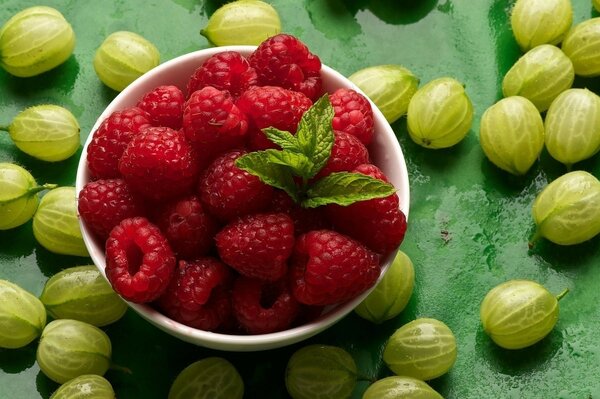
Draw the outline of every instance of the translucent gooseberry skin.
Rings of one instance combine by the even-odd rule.
[[[315,344],[303,347],[292,355],[287,366],[285,380],[287,391],[293,399],[342,399],[349,398],[356,385],[357,377],[357,369],[354,360],[345,350],[339,347]]]
[[[65,108],[55,105],[40,105],[28,108],[16,116],[9,127],[9,133],[12,140],[19,149],[31,156],[44,161],[55,162],[67,159],[77,151],[80,145],[80,127],[77,120],[70,111]]]
[[[401,327],[391,336],[386,345],[383,354],[383,360],[396,375],[407,376],[422,380],[429,380],[440,376],[448,372],[454,364],[457,356],[456,340],[452,332],[447,325],[438,320],[429,318],[421,318],[408,323]]]
[[[552,157],[568,166],[592,156],[600,150],[600,97],[587,89],[569,89],[558,96],[551,105],[546,115],[545,122],[545,143],[548,151]]]
[[[527,51],[541,44],[551,44],[555,45],[561,42],[567,33],[572,24],[573,16],[572,6],[570,0],[517,0],[513,8],[510,20],[513,33],[517,42],[523,51]]]
[[[399,65],[379,65],[362,69],[349,76],[349,80],[358,86],[376,105],[389,123],[393,123],[406,113],[411,99],[418,88],[419,80],[411,71]]]
[[[27,345],[40,335],[46,324],[46,312],[43,305],[38,298],[22,288],[8,281],[0,279],[0,348],[6,348],[13,349],[22,347]]]
[[[571,87],[573,83],[575,74],[572,61],[557,47],[552,45],[539,45],[529,51],[519,59],[507,73],[503,79],[502,88],[505,97],[516,96],[523,96],[532,102],[540,112],[547,110],[551,103],[558,95]]]
[[[121,91],[136,79],[158,65],[160,61],[160,55],[158,49],[149,41],[143,37],[135,33],[126,31],[120,31],[112,33],[108,36],[97,50],[94,57],[93,64],[97,75],[104,84],[116,91]]]
[[[41,200],[33,219],[33,232],[37,242],[50,251],[58,254],[78,256],[89,256],[83,240],[79,224],[77,212],[77,196],[74,187],[59,187],[48,192]]]
[[[496,344],[506,349],[520,349],[530,346],[543,339],[554,328],[559,316],[558,299],[541,285],[533,281],[523,280],[511,280],[497,286],[488,292],[481,304],[480,311],[480,317],[484,330]]]
[[[567,173],[553,181],[538,194],[532,206],[532,214],[537,227],[533,240],[543,237],[559,245],[573,245],[587,241],[600,233],[600,181],[588,172],[582,171],[575,171]]]
[[[412,262],[408,256],[402,251],[398,251],[396,256],[383,278],[377,285],[373,291],[355,308],[356,313],[361,317],[374,323],[379,324],[395,317],[402,312],[408,303],[412,295],[415,279],[414,267]]]
[[[209,357],[193,363],[185,368],[176,378],[171,387],[168,395],[168,399],[242,399],[244,394],[244,385],[241,377],[233,365],[225,359],[218,357]]]
[[[74,319],[100,327],[110,324],[120,319],[127,310],[127,305],[111,287],[95,266],[79,266],[66,269],[54,275],[47,281],[41,294],[40,299],[51,316],[56,319]]]
[[[593,77],[600,76],[600,16],[581,22],[569,31],[562,44],[562,49],[566,55],[570,58],[574,65],[575,73],[580,76],[589,77]]]
[[[41,370],[47,377],[61,384],[82,375],[91,374],[103,376],[109,367],[112,353],[112,347],[109,337],[100,329],[89,324],[74,320],[61,319],[50,322],[42,333],[36,355],[36,359]]]
[[[60,12],[53,8],[42,6],[38,6],[25,9],[15,15],[7,21],[0,31],[0,64],[6,71],[15,76],[22,77],[28,77],[35,76],[52,69],[61,64],[69,58],[73,51],[75,43],[75,37],[73,29]]]
[[[451,147],[461,141],[468,133],[471,127],[473,118],[473,108],[472,103],[466,93],[463,85],[453,78],[440,78],[434,80],[417,90],[410,102],[407,113],[407,124],[409,135],[414,142],[424,147],[435,149]]]
[[[216,46],[235,45],[258,45],[269,37],[279,34],[281,31],[281,24],[279,16],[276,10],[269,4],[265,2],[257,0],[237,0],[225,4],[215,11],[209,20],[206,26],[200,33]]]
[[[60,386],[52,395],[49,399],[116,399],[115,393],[110,383],[102,376],[90,374],[91,375],[82,375],[67,382]]]
[[[362,399],[443,399],[443,397],[424,382],[414,378],[403,376],[390,376],[377,381],[371,385],[364,393]]]
[[[29,221],[33,216],[38,208],[39,200],[37,193],[46,188],[38,186],[32,175],[25,169],[18,165],[9,163],[0,163],[0,230],[8,230],[19,226]]]
[[[498,167],[514,175],[525,175],[538,158],[544,146],[544,127],[542,118],[536,107],[528,99],[518,96],[513,96],[501,100],[487,109],[482,116],[480,123],[480,130],[479,135],[481,147],[488,159]]]

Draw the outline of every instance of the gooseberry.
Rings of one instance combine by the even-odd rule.
[[[22,288],[8,281],[0,279],[0,348],[20,348],[30,343],[41,334],[46,322],[46,312],[43,305],[38,298]]]
[[[443,397],[424,382],[414,378],[403,376],[392,376],[377,381],[370,386],[364,393],[362,399],[443,399]]]
[[[600,12],[600,0],[593,0],[593,5],[596,10],[596,11]]]
[[[574,66],[575,74],[586,77],[593,77],[600,76],[600,17],[596,17],[582,22],[571,29],[565,38],[562,45],[562,49],[566,55],[570,58]]]
[[[573,18],[572,4],[570,0],[517,0],[513,8],[511,15],[511,26],[516,40],[523,51],[527,51],[541,44],[559,44],[571,26]]]
[[[394,373],[401,376],[407,376],[423,380],[428,380],[439,377],[449,371],[455,362],[457,354],[456,341],[454,335],[447,325],[438,320],[429,318],[421,318],[408,323],[401,327],[391,336],[386,345],[383,354],[383,360]]]
[[[176,378],[171,387],[168,395],[168,399],[242,399],[244,392],[244,385],[241,377],[233,365],[225,359],[218,357],[209,357],[193,363],[185,368]]]
[[[541,285],[533,281],[523,280],[511,280],[497,286],[488,292],[481,305],[480,316],[484,330],[496,344],[506,349],[521,349],[532,345],[544,338],[554,327],[558,319],[559,313],[558,300],[568,292],[566,290],[557,297],[553,295]]]
[[[67,382],[60,386],[52,395],[49,399],[115,399],[116,397],[113,389],[110,383],[102,376],[90,374],[91,375],[82,375]]]

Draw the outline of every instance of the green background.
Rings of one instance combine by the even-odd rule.
[[[328,65],[348,75],[362,67],[396,62],[412,70],[424,83],[437,77],[451,76],[463,81],[477,111],[472,131],[462,143],[448,150],[429,151],[416,146],[407,136],[404,119],[392,124],[407,159],[411,185],[411,208],[408,234],[401,248],[414,260],[417,281],[414,295],[402,316],[376,327],[353,314],[308,342],[339,345],[350,352],[363,374],[374,379],[390,373],[380,359],[384,343],[397,327],[417,317],[432,317],[445,321],[456,335],[459,355],[453,370],[430,384],[447,398],[600,398],[600,309],[598,305],[600,280],[600,238],[574,247],[560,247],[543,241],[531,252],[526,245],[534,227],[530,215],[531,202],[543,186],[566,171],[544,151],[540,161],[523,178],[515,178],[495,168],[484,157],[477,140],[479,120],[483,111],[501,97],[501,78],[521,54],[511,33],[508,17],[513,0],[275,0],[270,3],[279,11],[284,31],[299,36]],[[27,6],[43,4],[58,8],[72,24],[77,38],[75,51],[65,64],[41,76],[20,80],[0,70],[0,125],[7,124],[24,107],[44,103],[60,104],[71,110],[81,123],[83,143],[96,118],[117,93],[101,85],[91,66],[94,52],[107,35],[118,30],[130,30],[145,36],[159,48],[162,61],[211,45],[198,33],[219,2],[195,0],[58,0],[52,1],[0,0],[0,24]],[[277,350],[255,353],[231,353],[208,350],[182,342],[159,331],[129,310],[123,319],[105,329],[112,339],[115,363],[131,370],[131,374],[113,370],[106,374],[120,398],[165,398],[175,376],[187,365],[206,356],[222,356],[233,362],[245,381],[247,398],[285,398],[284,371],[289,356],[304,343]],[[479,305],[486,292],[498,283],[515,278],[534,279],[557,293],[568,287],[571,291],[561,302],[561,317],[552,334],[529,349],[508,352],[493,345],[479,326]],[[66,267],[90,263],[89,259],[53,255],[34,242],[30,223],[0,234],[0,277],[15,282],[39,296],[47,278]],[[41,373],[35,362],[35,343],[18,350],[0,349],[0,399],[47,398],[58,387]],[[0,133],[0,162],[16,162],[28,168],[40,183],[74,184],[79,153],[64,162],[50,164],[34,160],[16,149],[6,134]],[[575,24],[596,15],[589,0],[573,0]],[[600,159],[596,157],[575,166],[600,176]],[[600,93],[599,78],[575,81]],[[360,398],[368,382],[360,382],[353,397]]]

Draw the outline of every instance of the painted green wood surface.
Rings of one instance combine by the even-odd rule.
[[[351,353],[363,374],[373,378],[389,375],[380,355],[387,337],[400,325],[417,317],[435,317],[449,324],[458,340],[458,360],[449,374],[430,383],[447,398],[554,398],[577,399],[600,398],[600,350],[598,344],[600,325],[600,238],[568,249],[543,242],[530,252],[526,243],[533,228],[529,210],[536,193],[549,181],[564,173],[564,167],[544,153],[540,162],[524,178],[514,178],[498,170],[485,159],[477,140],[479,119],[484,110],[501,96],[501,79],[520,54],[507,20],[513,0],[273,0],[285,31],[299,36],[325,63],[347,75],[363,67],[390,62],[404,65],[426,82],[436,77],[451,76],[464,82],[477,112],[469,138],[453,149],[436,151],[421,149],[409,140],[403,119],[393,125],[408,162],[412,193],[409,231],[402,248],[415,262],[417,286],[407,310],[397,318],[377,327],[353,315],[308,342],[340,345]],[[42,103],[55,103],[69,108],[80,121],[83,142],[98,115],[116,94],[99,83],[92,66],[93,52],[110,32],[127,29],[141,34],[158,46],[163,61],[210,45],[198,33],[219,3],[207,0],[0,0],[0,24],[26,6],[42,4],[58,8],[72,24],[78,38],[74,54],[65,64],[41,76],[27,79],[14,78],[0,70],[0,125],[8,124],[21,108]],[[259,353],[229,353],[212,351],[186,344],[155,329],[130,310],[121,321],[104,329],[113,340],[115,363],[131,370],[131,375],[117,370],[106,373],[120,399],[165,398],[173,378],[187,365],[206,356],[222,356],[234,362],[246,384],[246,398],[285,398],[284,369],[290,354],[302,345]],[[479,327],[479,302],[490,288],[510,278],[532,278],[556,293],[567,287],[572,291],[561,302],[561,315],[557,327],[547,338],[527,350],[507,351],[494,346]],[[53,255],[34,242],[30,224],[0,234],[0,278],[8,279],[38,295],[49,276],[67,267],[90,263],[89,259]],[[0,399],[24,399],[47,398],[58,386],[43,376],[35,362],[35,343],[18,350],[0,350]],[[0,162],[16,162],[30,169],[38,182],[73,185],[79,153],[67,161],[51,164],[36,161],[17,150],[6,135],[0,135]],[[573,0],[575,23],[599,14],[592,10],[591,0]],[[600,177],[599,156],[575,166]],[[579,87],[587,86],[600,93],[599,78],[575,81]],[[359,383],[353,398],[360,398],[368,382]]]

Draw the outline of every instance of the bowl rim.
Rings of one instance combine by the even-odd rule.
[[[160,329],[187,342],[213,349],[232,351],[255,351],[283,347],[309,338],[331,326],[351,312],[375,287],[377,283],[358,296],[344,303],[328,307],[321,316],[305,324],[277,332],[255,335],[237,335],[211,332],[190,327],[169,318],[147,304],[139,304],[126,301],[139,315]],[[75,185],[77,197],[85,184],[90,181],[87,165],[87,148],[101,122],[113,112],[132,105],[124,105],[135,93],[142,94],[161,84],[170,84],[166,82],[149,84],[154,79],[158,79],[161,75],[180,64],[195,63],[197,68],[208,57],[224,51],[236,51],[244,55],[251,53],[257,46],[223,46],[199,50],[176,57],[161,64],[140,77],[128,86],[113,99],[99,116],[87,136],[79,159]],[[387,137],[386,154],[393,153],[399,164],[398,177],[391,180],[397,188],[400,201],[400,207],[408,221],[410,196],[408,172],[403,152],[393,130],[381,112],[365,93],[347,78],[329,66],[322,64],[321,74],[341,86],[353,89],[365,96],[370,103],[374,113],[375,131]],[[95,265],[106,280],[104,248],[98,244],[97,239],[80,217],[79,222],[84,242]],[[377,282],[382,279],[396,253],[394,250],[381,265],[382,270]],[[142,95],[136,95],[136,104]]]

